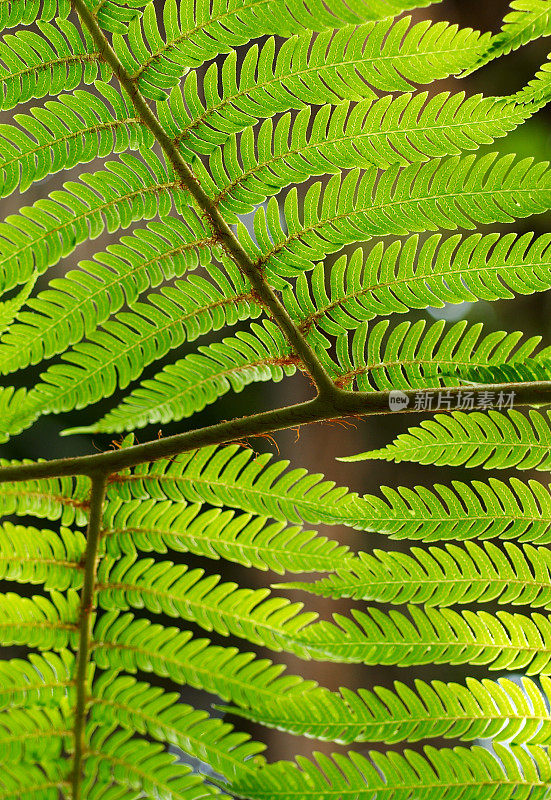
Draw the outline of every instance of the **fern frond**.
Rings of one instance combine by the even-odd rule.
[[[447,328],[444,320],[436,321],[427,330],[425,319],[415,323],[403,322],[389,330],[389,321],[383,320],[375,325],[370,331],[365,323],[359,326],[353,336],[346,334],[338,339],[336,364],[327,356],[322,356],[329,372],[338,384],[347,387],[354,383],[360,390],[367,391],[437,387],[443,382],[448,385],[460,385],[460,380],[452,377],[454,373],[507,361],[522,362],[532,355],[540,337],[523,340],[522,332],[506,334],[503,330],[482,336],[483,324],[470,325],[464,320]],[[312,336],[312,341],[322,353],[326,342]],[[538,354],[543,359],[547,353],[547,349]]]
[[[285,115],[275,124],[268,118],[259,129],[247,127],[239,140],[234,136],[211,156],[208,173],[197,160],[195,171],[204,186],[208,186],[221,211],[229,215],[249,213],[265,200],[290,184],[303,182],[315,175],[337,173],[344,169],[376,166],[384,169],[396,164],[403,166],[476,149],[481,144],[489,144],[522,123],[538,109],[539,105],[512,102],[509,98],[485,98],[480,95],[466,99],[464,94],[441,93],[428,100],[428,93],[387,95],[376,101],[362,101],[352,106],[347,103],[323,107],[314,115],[310,106],[303,108],[295,118]]]
[[[385,499],[372,495],[365,495],[362,500],[371,507],[369,512],[351,525],[360,529],[378,531],[396,539],[406,538],[425,541],[483,539],[496,537],[543,544],[551,540],[551,498],[549,487],[532,480],[526,483],[512,477],[508,483],[490,477],[488,483],[474,481],[470,484],[454,481],[451,487],[437,484],[432,490],[419,486],[412,489],[400,487],[396,490],[386,487],[380,487]]]
[[[413,547],[408,552],[375,550],[370,553],[360,552],[357,558],[343,566],[337,564],[336,572],[319,581],[276,584],[276,588],[298,588],[323,597],[359,599],[391,604],[420,603],[432,606],[448,606],[456,604],[481,603],[496,601],[502,604],[522,605],[547,608],[551,607],[551,561],[548,548],[520,547],[506,542],[504,550],[487,541],[483,546],[468,541],[464,546],[448,545],[444,548],[432,547],[427,550]]]
[[[525,670],[527,675],[551,672],[551,617],[536,613],[529,615],[499,611],[494,615],[484,611],[473,612],[466,610],[460,613],[448,608],[440,609],[410,605],[408,615],[394,610],[385,615],[376,607],[370,607],[364,612],[352,609],[352,619],[335,613],[333,622],[319,621],[309,624],[299,634],[299,641],[308,657],[317,660],[329,659],[334,662],[394,665],[402,667],[432,663],[483,665],[492,670]],[[294,652],[301,655],[298,647]]]
[[[5,110],[35,98],[41,98],[47,95],[54,96],[76,88],[82,82],[90,84],[99,78],[107,82],[112,74],[107,64],[99,59],[99,55],[88,34],[80,30],[67,20],[57,19],[55,25],[41,20],[37,22],[39,32],[24,30],[5,36],[0,42],[0,109]],[[25,3],[15,0],[16,4],[27,5],[30,10],[38,10],[38,3]],[[1,5],[4,9],[9,1],[4,0]]]
[[[113,500],[107,506],[104,516],[104,541],[107,554],[115,558],[125,554],[132,555],[137,551],[164,553],[169,549],[180,552],[189,552],[216,560],[220,558],[249,567],[264,570],[270,569],[280,574],[287,572],[329,572],[349,561],[349,548],[312,531],[306,531],[297,526],[288,527],[281,523],[268,524],[267,518],[243,514],[236,516],[233,511],[213,509],[200,513],[201,504],[188,505],[180,502],[145,500],[118,501]]]
[[[299,0],[246,0],[240,3],[233,0],[202,0],[196,3],[193,12],[171,0],[167,1],[163,10],[164,39],[152,3],[147,6],[142,17],[138,17],[130,24],[127,41],[118,36],[114,38],[115,50],[145,95],[154,98],[164,97],[166,90],[176,85],[190,67],[197,67],[223,53],[230,53],[238,46],[265,35],[291,36],[307,29],[318,31],[394,16],[405,10],[430,4],[436,0],[402,0],[373,3],[357,3],[353,8],[343,2],[310,2],[307,6]]]
[[[505,17],[501,31],[492,38],[487,51],[475,67],[476,68],[495,58],[506,55],[533,40],[543,38],[551,35],[551,10],[548,0],[512,0],[511,5],[512,11]]]
[[[27,407],[28,391],[24,388],[9,387],[0,387],[0,418],[2,421],[0,424],[0,442],[8,441],[11,435],[16,435],[32,425],[40,415],[37,408]]]
[[[293,523],[307,522],[314,525],[322,522],[337,524],[360,517],[362,512],[366,513],[370,507],[344,487],[336,487],[333,481],[323,481],[321,474],[309,474],[303,468],[285,472],[289,462],[281,460],[270,465],[271,454],[256,455],[251,449],[231,445],[226,447],[208,447],[184,453],[169,461],[164,460],[138,466],[130,474],[118,474],[108,490],[108,498],[117,500],[150,499],[197,502],[206,502],[214,506],[226,506]]]
[[[70,590],[66,595],[55,591],[50,594],[51,600],[38,594],[32,598],[22,597],[12,592],[0,596],[0,641],[3,646],[18,644],[45,649],[57,650],[70,646],[74,649],[77,640],[79,600],[77,592]]]
[[[146,164],[131,155],[121,155],[120,162],[109,162],[103,172],[82,175],[79,182],[66,182],[64,191],[53,191],[48,199],[39,200],[32,206],[23,208],[19,215],[9,217],[0,227],[2,238],[0,249],[0,284],[2,291],[6,291],[38,274],[44,273],[48,267],[73,252],[77,245],[89,238],[96,238],[105,230],[111,233],[138,220],[150,219],[157,215],[167,216],[173,204],[182,212],[186,220],[191,212],[180,208],[187,193],[179,188],[179,183],[155,155],[149,152]]]
[[[28,300],[27,307],[32,310],[20,312],[17,321],[3,337],[0,343],[0,370],[6,374],[62,352],[88,335],[126,304],[132,308],[140,294],[150,287],[179,276],[199,266],[208,264],[214,276],[220,273],[212,266],[209,247],[211,239],[201,220],[188,213],[185,222],[177,218],[166,217],[161,221],[151,221],[146,228],[135,230],[131,236],[124,236],[118,244],[109,246],[106,251],[95,255],[93,261],[81,261],[79,270],[69,271],[64,277],[52,279],[47,290]],[[196,283],[203,287],[203,281],[193,279],[189,284],[190,290]],[[230,278],[234,277],[237,271],[226,265]]]
[[[22,583],[43,583],[45,588],[63,591],[69,588],[79,588],[82,581],[82,570],[80,563],[85,550],[86,541],[84,536],[80,531],[73,532],[66,528],[61,528],[59,534],[54,531],[16,525],[6,521],[0,527],[0,580],[16,580]]]
[[[232,134],[252,125],[257,121],[294,108],[299,109],[308,104],[320,105],[376,97],[376,89],[409,93],[414,85],[453,75],[474,62],[485,49],[488,37],[470,29],[461,29],[443,22],[433,24],[427,21],[410,26],[411,19],[406,17],[397,21],[389,20],[344,28],[319,34],[301,34],[286,40],[276,54],[274,38],[270,39],[259,49],[256,45],[250,48],[237,75],[237,53],[227,56],[222,66],[212,65],[207,70],[203,84],[204,100],[198,90],[196,73],[192,72],[183,83],[183,97],[177,89],[166,104],[159,104],[159,115],[165,128],[178,142],[185,157],[191,158],[195,153],[210,154]],[[172,76],[172,85],[179,83],[180,74]]]
[[[211,574],[205,577],[202,569],[189,570],[186,565],[175,565],[169,561],[156,562],[152,559],[137,559],[133,556],[126,556],[116,561],[103,558],[98,570],[98,601],[101,607],[107,610],[134,608],[145,608],[150,612],[193,621],[207,631],[215,631],[225,636],[231,634],[277,651],[303,652],[298,641],[301,630],[317,617],[316,613],[302,611],[303,603],[292,603],[285,598],[271,596],[268,589],[246,589],[233,582],[220,582],[220,576]]]
[[[31,25],[40,20],[50,22],[55,16],[63,20],[69,15],[71,8],[69,0],[40,0],[30,3],[19,0],[4,0],[0,4],[0,30],[11,28],[21,25]]]
[[[69,791],[69,780],[67,763],[59,760],[52,762],[45,762],[40,764],[26,763],[22,765],[4,765],[0,775],[0,796],[5,800],[58,800],[60,791]]]
[[[38,763],[53,762],[62,758],[62,748],[68,750],[67,746],[72,738],[72,723],[66,711],[52,707],[37,707],[29,706],[25,708],[11,709],[0,713],[0,763],[2,767],[7,763],[25,765],[30,762]]]
[[[64,21],[71,11],[71,4],[65,0],[34,0],[30,2],[26,0],[2,0],[0,7],[0,30],[11,28],[21,25],[29,26],[42,21],[50,21],[55,17]],[[96,20],[100,26],[106,30],[124,32],[127,28],[127,23],[139,14],[139,9],[146,4],[147,0],[101,0],[97,3],[92,0],[87,0],[86,5],[91,9]]]
[[[88,432],[114,432],[127,431],[157,423],[164,424],[190,416],[214,402],[229,391],[239,392],[252,382],[271,380],[277,382],[295,372],[296,364],[287,341],[277,326],[267,319],[262,326],[252,323],[249,331],[238,331],[234,337],[226,338],[221,342],[199,347],[197,352],[167,366],[151,379],[147,379],[119,404],[96,423],[90,426],[66,430],[64,434]],[[102,375],[105,367],[101,365]]]
[[[133,150],[150,150],[153,143],[152,136],[122,96],[111,87],[98,81],[94,84],[106,101],[86,91],[77,90],[73,94],[60,96],[58,101],[45,103],[43,107],[31,109],[32,116],[16,115],[18,126],[0,125],[0,193],[2,197],[9,195],[19,187],[21,193],[26,191],[31,184],[47,176],[108,155]]]
[[[377,170],[350,171],[344,179],[339,175],[332,177],[325,188],[323,202],[320,202],[321,183],[312,185],[299,205],[296,189],[290,191],[285,199],[283,227],[275,198],[269,199],[266,212],[261,206],[254,218],[256,236],[262,249],[253,244],[243,225],[239,227],[240,239],[253,258],[275,275],[293,276],[344,246],[376,236],[397,235],[443,229],[472,228],[478,223],[508,222],[547,210],[551,204],[551,179],[547,162],[535,163],[530,158],[514,163],[515,156],[507,155],[496,159],[496,153],[478,157],[471,155],[441,160],[435,159],[420,166],[416,164],[403,168],[391,167],[380,177]]]
[[[306,273],[299,274],[294,292],[289,286],[283,289],[284,304],[306,334],[314,324],[332,336],[358,327],[358,323],[379,316],[432,306],[441,308],[447,303],[460,303],[482,299],[489,301],[512,298],[515,293],[525,295],[551,288],[551,236],[547,234],[536,238],[530,233],[524,235],[491,233],[486,235],[474,234],[463,238],[460,234],[445,238],[437,234],[429,237],[420,244],[418,235],[409,236],[404,242],[394,242],[385,248],[381,242],[376,245],[365,256],[360,248],[349,257],[341,256],[330,269],[330,286],[326,285],[326,267],[320,264],[315,267],[309,283]]]
[[[0,709],[37,706],[59,706],[66,701],[72,688],[75,656],[67,650],[62,650],[58,653],[30,653],[27,660],[20,659],[4,660],[0,661]]]
[[[20,408],[20,413],[26,418],[39,408],[41,414],[58,413],[74,408],[82,408],[112,394],[119,387],[123,388],[139,376],[149,364],[163,357],[169,351],[208,332],[260,314],[261,310],[252,293],[248,280],[235,268],[229,276],[214,267],[210,270],[212,282],[196,276],[162,289],[161,293],[149,296],[146,303],[134,302],[132,311],[121,312],[103,324],[102,328],[88,333],[86,342],[76,345],[62,356],[63,363],[53,365],[41,376],[42,381],[29,391],[25,402]],[[16,415],[12,424],[21,427],[20,418]],[[98,425],[78,430],[102,430]],[[279,339],[284,343],[283,335],[279,334]]]
[[[335,754],[331,758],[320,753],[311,760],[298,756],[297,763],[281,761],[266,765],[252,776],[242,775],[228,787],[235,796],[252,800],[292,800],[298,796],[305,799],[332,800],[335,796],[357,800],[369,800],[374,797],[396,799],[409,796],[417,796],[433,800],[469,799],[476,796],[493,797],[508,800],[514,797],[545,796],[548,790],[551,761],[544,748],[535,747],[525,750],[517,746],[508,749],[496,743],[495,754],[482,747],[445,749],[425,748],[424,755],[409,749],[402,754],[393,752],[387,754],[371,751],[369,759],[359,753]]]
[[[35,285],[35,280],[31,279],[13,298],[0,303],[0,335],[2,334],[13,325],[14,321],[18,316],[22,307],[25,305]]]
[[[75,476],[0,483],[0,512],[2,516],[9,515],[26,516],[30,515],[51,520],[59,520],[65,527],[74,523],[82,527],[86,522],[90,487],[88,478],[81,476]],[[19,462],[2,460],[0,464],[4,466],[16,466]]]
[[[128,24],[135,19],[140,17],[142,13],[141,8],[147,5],[150,0],[100,0],[99,3],[92,0],[86,0],[96,20],[99,27],[116,34],[128,33]]]
[[[233,726],[181,702],[179,694],[164,692],[158,687],[153,687],[130,676],[118,676],[114,673],[106,673],[95,683],[90,716],[92,724],[112,726],[117,725],[131,732],[149,736],[158,741],[172,745],[206,763],[218,773],[232,779],[238,772],[252,768],[246,764],[249,759],[254,759],[253,763],[256,767],[265,760],[258,755],[265,750],[265,745],[251,740],[248,734],[235,732]]]
[[[130,614],[107,612],[97,621],[94,632],[94,661],[102,669],[115,669],[133,673],[139,670],[168,678],[179,686],[188,685],[208,692],[246,707],[254,706],[259,700],[268,700],[284,693],[296,692],[301,695],[317,686],[314,682],[305,680],[299,676],[283,675],[285,667],[280,664],[273,664],[269,659],[259,659],[251,652],[240,652],[237,648],[212,645],[208,639],[193,639],[191,633],[175,628],[152,624],[146,618],[136,619]]]
[[[496,364],[484,366],[460,367],[452,371],[460,378],[474,384],[501,383],[511,383],[537,381],[548,381],[551,375],[551,359],[547,356],[540,359],[528,358],[522,361],[505,364]]]
[[[529,411],[529,418],[515,410],[499,413],[490,409],[487,414],[454,412],[450,415],[438,415],[430,420],[423,421],[419,427],[411,428],[406,434],[402,434],[391,444],[381,449],[342,459],[349,461],[369,459],[381,459],[399,462],[403,460],[429,464],[475,467],[482,466],[486,469],[503,469],[513,467],[520,470],[534,469],[544,471],[551,470],[551,432],[549,423],[550,411],[546,416],[533,410]]]
[[[108,800],[112,797],[121,797],[120,792],[113,796],[113,786],[120,786],[127,798],[129,789],[134,797],[161,797],[165,800],[205,800],[214,796],[225,798],[214,787],[206,785],[203,778],[188,766],[177,762],[177,757],[165,751],[161,745],[148,742],[144,739],[132,736],[131,731],[96,728],[90,724],[88,734],[89,745],[84,763],[83,795],[91,800]]]
[[[486,738],[520,744],[535,744],[548,745],[551,738],[551,719],[548,706],[551,685],[547,676],[541,676],[541,690],[535,681],[523,677],[521,684],[501,677],[498,681],[467,679],[466,684],[415,681],[415,690],[400,682],[395,682],[393,690],[378,686],[371,690],[359,689],[356,693],[342,687],[338,693],[320,687],[300,695],[285,695],[268,702],[258,702],[254,708],[222,707],[226,711],[265,726],[312,738],[344,744],[367,741],[393,744],[402,741],[412,742],[440,737],[461,739],[465,741]]]

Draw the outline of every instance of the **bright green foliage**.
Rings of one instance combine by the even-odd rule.
[[[311,176],[335,172],[348,168],[377,166],[385,169],[394,164],[407,165],[472,149],[483,143],[488,144],[515,127],[537,110],[538,104],[517,104],[505,98],[484,98],[480,96],[465,99],[463,94],[442,93],[427,101],[427,94],[422,92],[415,95],[403,94],[394,99],[389,94],[376,101],[366,100],[353,105],[343,102],[335,107],[323,106],[314,116],[307,105],[293,120],[290,114],[282,117],[275,127],[269,118],[256,130],[252,127],[245,129],[240,143],[241,151],[246,154],[245,171],[238,163],[239,146],[234,136],[210,157],[208,172],[197,163],[197,171],[225,212],[241,214],[254,210],[255,206],[290,184],[302,182]]]
[[[427,747],[423,756],[413,751],[407,751],[403,754],[382,754],[375,751],[370,753],[371,761],[354,751],[347,756],[335,754],[332,759],[319,753],[313,762],[301,756],[297,765],[283,761],[267,767],[254,779],[246,777],[232,788],[236,796],[250,799],[278,797],[287,800],[297,796],[327,800],[339,792],[340,796],[350,795],[361,800],[375,796],[400,797],[406,791],[415,791],[420,794],[430,791],[445,799],[457,797],[459,792],[466,798],[495,795],[504,798],[531,796],[546,797],[551,764],[544,748],[534,748],[527,752],[519,747],[511,748],[512,752],[497,744],[495,748],[501,763],[483,748],[443,750]]]
[[[524,470],[533,469],[548,471],[551,467],[551,433],[549,425],[549,412],[545,415],[531,410],[528,418],[515,410],[502,414],[490,410],[488,414],[455,412],[449,416],[439,415],[433,420],[424,421],[421,425],[400,436],[394,443],[379,451],[374,451],[342,460],[356,461],[365,458],[377,458],[398,461],[406,460],[429,464],[476,467],[482,465],[487,469],[502,469],[513,467]]]
[[[208,447],[186,453],[169,461],[162,461],[137,467],[132,473],[121,475],[116,484],[107,491],[109,499],[144,499],[151,497],[175,501],[206,502],[213,506],[225,506],[296,523],[346,523],[367,510],[366,503],[343,487],[335,487],[334,481],[324,481],[321,474],[309,474],[304,468],[286,471],[289,461],[280,461],[270,464],[271,456],[267,454],[256,456],[251,449],[232,445],[224,448]]]
[[[481,299],[489,301],[514,297],[514,293],[529,294],[551,288],[551,237],[546,234],[534,240],[532,233],[521,236],[490,234],[484,236],[475,234],[465,237],[455,235],[444,239],[439,235],[430,236],[420,247],[418,235],[406,238],[404,242],[396,242],[385,248],[381,242],[369,251],[365,260],[363,251],[359,248],[349,258],[342,256],[333,264],[330,287],[325,286],[322,264],[315,267],[309,284],[307,275],[299,275],[296,286],[296,294],[289,289],[284,290],[286,304],[306,332],[314,324],[329,334],[337,335],[358,326],[358,322],[393,313],[406,313],[413,308],[442,307],[447,303],[453,304]]]
[[[43,467],[41,448],[28,461],[0,461],[0,644],[19,650],[0,662],[0,800],[202,800],[231,797],[264,800],[545,800],[551,791],[551,680],[551,492],[528,473],[551,469],[550,413],[495,405],[488,383],[549,398],[551,351],[548,340],[465,320],[428,322],[428,313],[451,304],[502,301],[551,289],[551,233],[530,233],[529,217],[551,210],[549,163],[483,150],[530,121],[550,100],[551,61],[525,86],[503,96],[471,94],[456,79],[551,32],[549,0],[515,0],[495,35],[412,14],[431,0],[167,0],[156,4],[135,0],[0,0],[0,107],[5,112],[0,129],[0,193],[11,210],[0,230],[0,443],[57,422],[62,433],[94,436],[85,470],[68,460]],[[281,458],[254,452],[251,437],[302,424],[304,409],[323,408],[322,419],[366,411],[387,412],[392,390],[410,391],[410,404],[427,389],[440,399],[439,412],[375,451],[337,457],[512,471],[501,480],[441,479],[441,483],[387,487],[364,497]],[[395,685],[329,690],[251,651],[251,647],[318,662],[379,665],[405,669]],[[224,401],[255,383],[284,381],[299,372],[325,389],[316,402],[257,415],[245,393],[243,421],[228,423]],[[372,742],[378,750],[273,762],[264,745],[218,715],[227,712],[267,728],[343,745]],[[379,533],[385,548],[353,551],[317,525]],[[112,453],[102,435],[137,430],[168,449],[141,448],[130,433]],[[457,681],[416,680],[416,667],[457,666]],[[450,748],[382,752],[382,747],[439,739],[450,740]],[[165,437],[197,426],[192,417],[212,405],[212,425],[176,440]],[[271,573],[264,588],[238,574],[234,565]],[[319,597],[341,601],[340,614],[317,613]],[[473,405],[444,405],[471,392]],[[101,475],[107,480],[105,500],[96,497]]]
[[[486,541],[483,546],[466,541],[464,548],[449,544],[444,548],[433,547],[428,549],[412,548],[410,552],[374,550],[372,554],[360,552],[354,561],[349,561],[334,574],[314,583],[298,582],[284,585],[288,587],[299,588],[325,597],[362,599],[384,603],[424,603],[428,605],[446,606],[460,603],[497,602],[548,608],[551,604],[551,563],[547,547],[535,548],[529,545],[522,547],[508,543],[502,549]]]
[[[302,202],[294,189],[287,194],[284,206],[286,230],[282,227],[275,201],[270,200],[266,211],[261,207],[255,216],[255,233],[261,248],[246,240],[246,233],[240,228],[251,255],[272,274],[293,276],[347,244],[351,244],[376,236],[398,235],[440,229],[474,228],[476,223],[507,222],[547,210],[551,191],[551,179],[547,163],[534,164],[531,158],[515,163],[513,155],[496,159],[495,153],[478,159],[473,155],[431,161],[421,166],[415,164],[404,168],[390,167],[379,181],[377,169],[367,169],[362,173],[353,169],[344,177],[337,175],[330,179],[320,200],[322,184],[317,182],[307,192]],[[392,212],[382,216],[386,207],[392,208]]]
[[[19,185],[20,191],[25,191],[32,183],[46,176],[115,152],[124,152],[129,149],[144,150],[152,146],[152,138],[128,106],[123,97],[98,81],[95,86],[103,91],[109,104],[103,102],[90,93],[78,90],[73,95],[62,95],[59,102],[47,102],[44,109],[33,109],[33,116],[18,115],[19,130],[13,126],[3,126],[0,131],[3,140],[0,146],[2,173],[2,196],[10,195]]]
[[[40,33],[24,30],[14,35],[8,34],[0,43],[0,52],[2,88],[0,103],[1,109],[8,109],[34,98],[40,98],[76,88],[81,83],[89,84],[99,78],[106,79],[110,76],[110,69],[101,63],[88,36],[66,20],[59,19],[55,26],[45,22],[37,22]],[[16,0],[17,5],[22,4],[21,0]],[[8,5],[5,0],[2,5]]]
[[[511,5],[511,12],[505,17],[502,29],[493,39],[484,60],[507,54],[532,40],[551,35],[551,9],[547,0],[512,0]]]
[[[164,553],[168,550],[193,553],[215,559],[222,557],[229,561],[264,570],[268,569],[281,574],[285,572],[311,572],[330,571],[339,563],[348,563],[350,548],[297,526],[286,527],[284,523],[268,523],[267,518],[248,514],[235,515],[233,511],[214,509],[200,513],[201,504],[192,504],[133,500],[124,502],[113,501],[109,506],[106,521],[105,545],[107,554],[116,557],[126,554],[132,555],[137,551]]]
[[[228,134],[240,131],[254,123],[257,118],[265,118],[292,108],[302,108],[308,103],[318,104],[377,97],[376,89],[384,88],[396,92],[410,92],[413,84],[424,83],[458,73],[484,51],[489,39],[469,29],[461,30],[446,23],[419,23],[410,27],[410,18],[404,17],[397,22],[389,21],[341,28],[338,32],[328,31],[319,35],[304,34],[289,38],[276,55],[275,40],[270,38],[261,48],[254,46],[250,48],[238,74],[236,53],[229,55],[220,68],[214,63],[207,69],[203,83],[204,101],[198,91],[196,71],[189,74],[183,85],[183,97],[192,111],[185,110],[177,91],[170,104],[159,115],[182,146],[184,153],[211,153],[227,140]],[[222,93],[218,90],[219,79],[222,83]]]
[[[425,541],[484,539],[496,537],[530,542],[547,543],[551,538],[551,496],[549,486],[533,480],[524,482],[512,477],[508,483],[491,477],[487,483],[475,480],[470,483],[454,481],[452,486],[437,484],[431,489],[421,486],[412,489],[405,487],[394,488],[380,487],[385,499],[368,494],[362,499],[369,505],[363,515],[351,522],[353,527],[381,532],[400,539],[408,538]]]
[[[501,330],[481,338],[482,326],[478,324],[470,326],[464,321],[446,328],[444,321],[439,321],[427,328],[423,319],[415,323],[402,322],[390,330],[387,320],[376,323],[371,329],[364,323],[359,325],[353,335],[341,334],[337,339],[337,363],[325,355],[326,337],[310,336],[315,347],[320,349],[321,358],[327,362],[328,372],[335,377],[340,385],[349,386],[353,380],[362,391],[418,388],[439,386],[441,380],[450,385],[459,385],[460,379],[453,374],[457,372],[470,374],[471,370],[491,370],[498,364],[500,369],[507,369],[508,365],[502,366],[504,360],[510,360],[515,365],[530,357],[538,343],[537,337],[521,341],[523,335],[519,332],[507,334]],[[538,353],[536,363],[547,363],[548,348]]]
[[[478,681],[468,678],[466,685],[436,681],[429,683],[417,680],[414,689],[400,682],[395,682],[393,691],[383,687],[375,687],[373,691],[361,689],[356,693],[344,688],[338,693],[319,687],[301,695],[285,694],[267,701],[261,700],[253,710],[231,706],[231,712],[267,726],[326,741],[337,741],[344,744],[367,741],[400,742],[404,740],[415,741],[439,736],[469,740],[491,737],[495,740],[548,745],[550,733],[550,720],[547,701],[551,687],[547,676],[541,676],[541,690],[533,680],[523,679],[521,686],[508,679]]]

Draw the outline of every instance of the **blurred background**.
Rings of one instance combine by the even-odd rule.
[[[361,493],[379,493],[380,485],[431,485],[436,482],[447,483],[454,479],[488,478],[483,469],[466,471],[379,462],[348,464],[337,462],[336,457],[380,447],[423,419],[423,415],[391,416],[309,425],[297,432],[289,431],[276,434],[273,442],[263,439],[249,440],[255,451],[269,451],[313,472],[323,472],[328,478]],[[526,335],[540,335],[544,346],[551,344],[550,299],[548,292],[490,304],[483,302],[401,315],[399,319],[445,319],[484,323],[486,332],[522,330]],[[310,382],[299,374],[278,384],[255,384],[238,395],[230,394],[191,419],[161,428],[164,436],[265,409],[296,403],[312,396]],[[431,92],[464,90],[468,94],[503,95],[515,92],[528,82],[547,59],[551,40],[541,40],[495,62],[463,81],[449,80],[432,85]],[[464,667],[433,667],[405,669],[307,663],[285,656],[291,672],[314,678],[332,690],[344,685],[353,688],[392,684],[397,679],[411,684],[414,678],[462,680],[466,673]],[[2,458],[62,457],[106,450],[111,446],[111,436],[59,438],[59,431],[83,421],[82,413],[47,417],[0,449]],[[415,19],[444,19],[468,27],[497,32],[509,5],[503,0],[445,0],[439,5],[414,13]],[[544,160],[551,154],[551,111],[543,110],[520,129],[489,148]],[[270,741],[271,759],[286,758],[315,749],[335,751],[339,746],[311,742],[251,727],[254,737]],[[248,586],[268,585],[279,577],[221,563],[203,563],[199,558],[170,554],[171,558],[222,573],[223,577]],[[322,532],[356,549],[397,549],[401,545],[377,534],[360,533],[333,527]],[[45,287],[49,278],[67,271],[118,239],[118,235],[107,236],[80,246],[75,254],[48,272],[40,284]],[[35,184],[25,195],[24,202],[28,205],[82,172],[82,168]],[[298,593],[287,595],[305,601],[327,618],[334,610],[346,611],[352,604],[307,597]],[[525,220],[506,230],[545,232],[551,231],[550,213]],[[182,699],[207,709],[213,699],[186,688]],[[83,413],[90,423],[117,403],[115,397]],[[21,202],[19,194],[2,201],[2,217],[16,212]],[[140,443],[158,437],[158,426],[137,432]],[[171,353],[166,363],[195,350],[193,343]],[[30,387],[39,371],[29,370],[17,378]],[[0,114],[2,124],[13,121],[12,111]],[[155,374],[161,366],[157,361],[141,378]],[[4,583],[4,590],[20,591],[27,588]],[[86,172],[101,168],[101,161],[86,166]],[[477,677],[486,674],[484,670],[468,670]],[[372,746],[358,745],[356,749],[366,752]],[[29,587],[29,594],[36,593],[36,587]],[[265,654],[276,661],[273,653]]]

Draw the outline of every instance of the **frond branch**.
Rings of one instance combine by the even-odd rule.
[[[72,775],[72,800],[81,800],[83,761],[85,746],[85,732],[89,701],[89,691],[88,678],[94,603],[95,597],[98,548],[102,526],[103,507],[107,484],[107,475],[102,472],[92,475],[90,503],[90,514],[87,531],[87,544],[85,556],[84,577],[80,606],[79,643],[75,677],[76,693],[74,728],[74,759]]]
[[[99,454],[10,466],[0,467],[0,482],[29,480],[41,478],[83,475],[93,476],[97,472],[112,474],[126,468],[164,458],[169,458],[189,450],[240,440],[249,437],[294,428],[301,425],[350,416],[368,416],[395,413],[418,413],[415,407],[415,399],[420,389],[411,389],[403,391],[409,402],[407,407],[395,412],[389,409],[389,391],[355,392],[335,388],[330,399],[319,396],[312,400],[290,406],[224,422],[116,451],[109,451]],[[481,384],[476,387],[488,392],[514,394],[513,405],[517,407],[546,405],[551,404],[551,381],[537,382]],[[452,401],[465,390],[464,386],[445,388],[446,396]],[[422,390],[430,392],[430,388]]]
[[[130,75],[112,48],[84,0],[73,0],[73,4],[83,24],[89,32],[102,57],[111,68],[132,102],[137,113],[144,124],[153,134],[179,177],[202,211],[209,223],[216,239],[250,281],[256,296],[273,318],[287,338],[293,349],[312,378],[320,395],[331,396],[334,385],[315,353],[296,326],[274,291],[265,280],[259,265],[251,259],[236,237],[218,209],[203,189],[180,154],[177,146],[167,133],[138,89],[136,78]]]

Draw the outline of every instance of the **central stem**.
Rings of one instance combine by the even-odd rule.
[[[98,473],[91,476],[90,514],[87,531],[87,542],[84,560],[84,577],[81,595],[79,630],[79,643],[75,675],[76,695],[74,726],[74,759],[72,777],[72,800],[81,800],[83,761],[85,750],[85,731],[89,697],[88,674],[90,658],[90,649],[93,613],[95,597],[98,547],[102,528],[103,505],[106,491],[107,477],[106,473]]]

